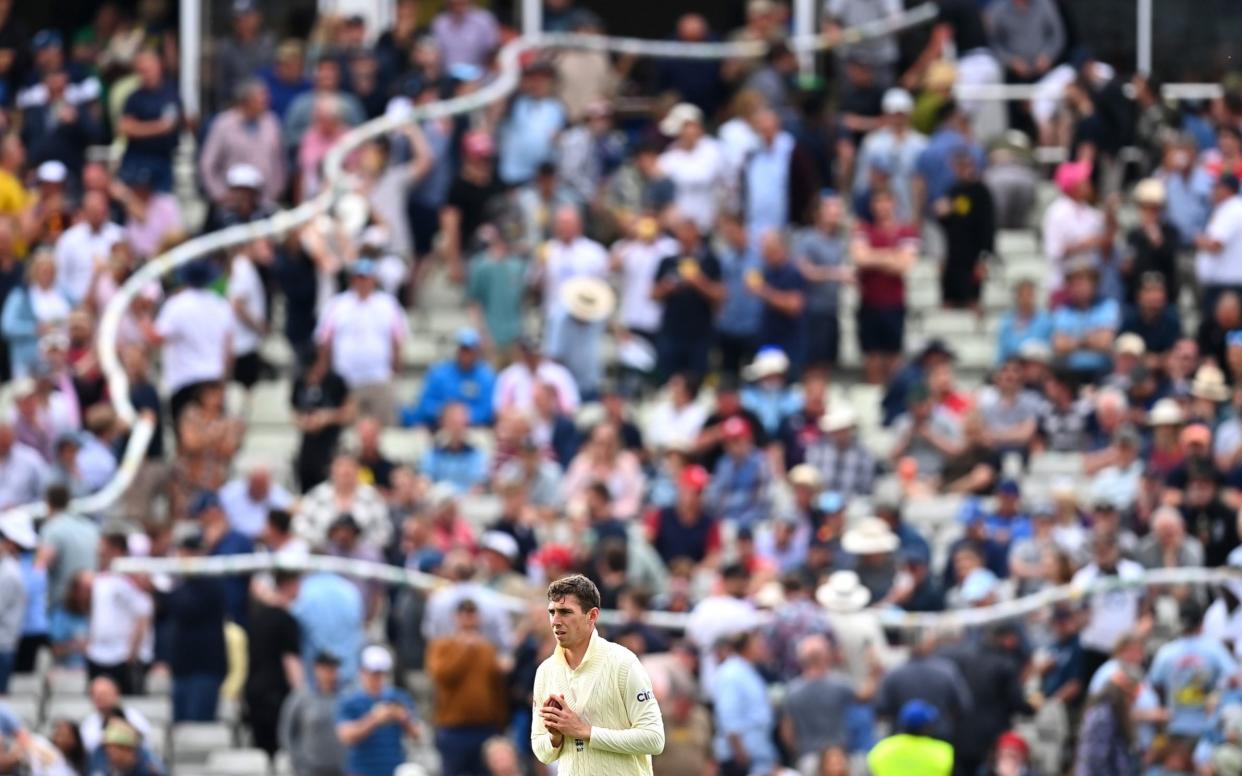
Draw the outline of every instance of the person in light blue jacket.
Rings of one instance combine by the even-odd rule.
[[[1015,298],[1014,309],[1009,311],[1002,317],[998,334],[998,344],[997,365],[1002,364],[1019,355],[1022,345],[1029,341],[1035,340],[1050,346],[1052,334],[1052,319],[1048,312],[1038,308],[1036,298],[1037,288],[1035,280],[1027,279],[1018,282],[1014,288]]]
[[[39,338],[51,329],[64,324],[72,308],[63,293],[56,285],[56,267],[50,252],[40,251],[30,259],[25,282],[15,287],[8,295],[0,312],[0,333],[7,341],[13,378],[30,377],[34,365],[40,359]]]

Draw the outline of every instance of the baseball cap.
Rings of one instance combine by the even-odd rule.
[[[332,653],[325,651],[319,651],[314,657],[313,664],[320,665],[340,666],[341,662],[340,658]]]
[[[750,427],[746,420],[741,417],[736,416],[726,419],[722,425],[722,433],[726,440],[733,440],[751,436],[751,432]]]
[[[40,164],[37,169],[36,174],[38,182],[43,183],[62,183],[66,180],[68,171],[66,165],[57,160],[49,160]]]
[[[1021,491],[1019,483],[1010,477],[1001,481],[997,487],[998,494],[1002,495],[1015,496],[1020,495]]]
[[[391,670],[393,666],[393,658],[387,649],[379,645],[370,645],[363,649],[360,659],[360,669],[367,672],[378,673],[385,673]]]
[[[133,749],[140,746],[140,738],[136,729],[124,720],[113,718],[108,722],[103,734],[103,745],[119,746]]]
[[[900,730],[915,731],[920,730],[933,724],[939,719],[939,711],[929,703],[921,699],[914,699],[906,702],[901,708],[898,717],[898,726]]]
[[[998,752],[1008,749],[1017,750],[1023,758],[1029,756],[1029,746],[1023,737],[1015,731],[1007,731],[998,738],[996,746]]]
[[[684,487],[690,488],[701,491],[706,487],[710,479],[710,476],[704,467],[697,465],[692,465],[683,468],[680,478],[680,484]]]
[[[374,260],[364,258],[360,258],[355,260],[351,266],[351,274],[356,277],[375,277],[376,267]]]
[[[819,496],[816,502],[816,507],[821,511],[828,514],[833,514],[839,512],[845,508],[845,500],[842,494],[837,491],[826,491]]]
[[[51,47],[59,47],[63,46],[63,37],[58,31],[51,29],[43,29],[36,33],[32,40],[32,45],[35,51],[39,51]]]
[[[908,114],[914,109],[914,102],[909,92],[904,89],[898,88],[890,88],[884,94],[882,100],[882,109],[884,114]]]
[[[496,553],[511,562],[519,556],[519,547],[515,538],[507,533],[491,529],[483,534],[479,542],[480,549]]]
[[[457,331],[455,338],[457,347],[472,348],[476,348],[480,345],[481,339],[477,330],[470,327],[463,327]]]

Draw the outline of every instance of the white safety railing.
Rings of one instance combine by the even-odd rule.
[[[908,631],[979,627],[1020,618],[1065,602],[1082,602],[1094,595],[1120,590],[1141,590],[1152,587],[1211,586],[1242,582],[1242,568],[1152,568],[1136,579],[1101,578],[1085,585],[1070,584],[1054,587],[1026,596],[981,607],[933,613],[907,612],[893,607],[869,609],[880,623],[889,628]],[[267,571],[286,571],[302,573],[328,572],[357,578],[433,591],[449,585],[449,580],[413,570],[373,561],[289,553],[258,553],[230,556],[163,558],[126,557],[115,560],[111,567],[118,572],[181,576],[221,576],[250,574]],[[685,630],[689,615],[669,612],[647,612],[642,620],[653,626],[676,631]],[[531,601],[496,593],[495,598],[504,607],[518,616],[529,611]],[[607,624],[623,622],[625,618],[617,611],[601,612],[601,621]]]

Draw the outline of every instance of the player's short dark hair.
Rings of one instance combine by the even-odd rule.
[[[550,584],[547,590],[547,601],[559,601],[570,596],[575,596],[584,613],[601,606],[601,597],[598,589],[592,581],[583,575],[575,574],[556,580]]]

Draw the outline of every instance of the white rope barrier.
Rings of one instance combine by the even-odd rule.
[[[1062,585],[1019,598],[982,607],[933,613],[908,612],[895,608],[869,608],[883,627],[906,631],[975,628],[1020,618],[1062,603],[1081,603],[1093,595],[1123,590],[1135,590],[1153,587],[1208,586],[1242,581],[1242,568],[1223,567],[1219,568],[1181,568],[1148,570],[1138,579],[1101,578],[1088,585]],[[227,576],[279,570],[303,573],[327,572],[432,592],[449,584],[445,579],[413,570],[377,562],[318,555],[257,553],[231,556],[163,558],[124,557],[113,562],[112,570],[122,573],[180,576]],[[647,624],[669,630],[685,630],[689,615],[669,612],[647,612],[642,620]],[[496,599],[504,608],[518,615],[528,612],[532,601],[496,593]],[[619,611],[603,611],[600,620],[607,624],[625,622]]]

